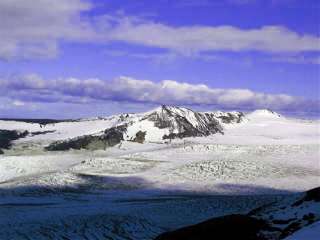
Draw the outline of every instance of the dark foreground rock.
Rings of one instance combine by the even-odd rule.
[[[284,239],[300,229],[320,220],[320,187],[319,187],[303,193],[288,195],[285,200],[274,203],[254,209],[245,215],[229,215],[211,219],[195,225],[189,226],[173,231],[165,233],[157,237],[156,240],[210,240],[232,239],[261,240],[267,239],[272,240]]]
[[[293,206],[298,206],[304,203],[304,202],[313,201],[320,202],[320,187],[318,188],[317,188],[310,190],[306,192],[304,197],[293,204]]]
[[[219,217],[191,226],[190,226],[160,235],[154,240],[209,240],[236,239],[243,239],[250,240],[267,239],[260,235],[261,230],[269,230],[270,226],[264,221],[251,217],[243,215],[229,215],[227,216]]]

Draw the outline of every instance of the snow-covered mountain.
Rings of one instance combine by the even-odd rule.
[[[260,110],[256,110],[248,114],[247,115],[248,118],[255,119],[277,119],[282,118],[282,116],[276,112],[273,111],[268,109],[258,109]]]
[[[135,140],[137,133],[142,132],[145,134],[145,141],[159,141],[168,139],[203,136],[207,136],[211,134],[223,133],[223,123],[237,123],[241,122],[244,115],[239,112],[226,113],[218,112],[207,112],[203,113],[194,111],[190,109],[163,105],[162,106],[144,114],[139,118],[129,122],[125,136],[125,140]]]
[[[30,121],[26,122],[20,121],[0,121],[0,129],[10,130],[18,132],[22,132],[28,131],[29,134],[24,134],[25,140],[39,141],[43,143],[47,143],[47,150],[60,150],[88,148],[91,149],[103,149],[110,146],[114,146],[124,140],[142,143],[147,142],[160,142],[167,141],[178,138],[207,136],[215,133],[224,134],[224,125],[229,124],[236,124],[242,122],[244,118],[244,114],[240,112],[197,112],[190,109],[163,105],[153,110],[145,113],[135,114],[125,114],[117,115],[106,118],[83,119],[71,121],[59,122],[55,122],[46,124]]]
[[[224,113],[220,112],[215,113],[205,112],[207,113],[196,112],[190,109],[163,105],[162,106],[148,112],[140,114],[126,114],[115,117],[117,121],[112,127],[94,135],[85,135],[64,141],[54,142],[47,147],[47,150],[66,150],[71,148],[76,149],[84,148],[97,149],[105,148],[110,146],[114,146],[124,140],[142,143],[147,142],[158,142],[169,141],[178,138],[207,136],[218,133],[223,134],[223,124],[239,123],[242,121],[243,113],[237,112]]]

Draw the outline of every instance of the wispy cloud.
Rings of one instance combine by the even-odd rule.
[[[170,64],[175,61],[182,59],[190,59],[204,61],[208,62],[211,61],[222,61],[226,59],[223,56],[210,53],[201,53],[203,54],[196,53],[189,55],[183,55],[177,52],[170,51],[160,52],[154,52],[150,53],[142,52],[133,52],[122,50],[108,50],[103,53],[107,56],[109,56],[117,58],[132,58],[142,60],[147,60],[153,62],[151,63],[160,64]]]
[[[279,56],[270,58],[269,60],[273,62],[277,62],[297,64],[311,64],[320,65],[320,56],[312,57],[307,57],[300,55],[298,56]]]
[[[174,7],[224,7],[229,5],[233,6],[242,5],[253,4],[257,2],[257,0],[223,0],[219,1],[205,0],[177,0],[172,3]],[[166,2],[168,1],[163,1]]]
[[[88,79],[82,80],[75,78],[65,78],[50,80],[46,80],[37,75],[30,75],[7,78],[0,80],[0,92],[2,95],[20,102],[59,102],[85,104],[89,104],[96,101],[109,102],[107,101],[120,102],[159,104],[190,105],[203,105],[214,106],[220,108],[234,108],[243,109],[270,108],[275,110],[308,111],[319,111],[319,100],[309,100],[296,97],[285,94],[270,94],[257,92],[247,89],[230,89],[212,88],[203,84],[195,84],[183,83],[171,80],[164,80],[160,82],[155,82],[148,80],[139,80],[129,77],[119,77],[110,81],[106,81],[99,79]]]

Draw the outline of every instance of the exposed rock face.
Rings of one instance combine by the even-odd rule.
[[[103,138],[105,142],[106,140],[107,146],[113,146],[119,143],[123,140],[123,134],[126,130],[127,126],[125,125],[122,125],[115,127],[105,130],[105,132]]]
[[[119,143],[123,140],[123,132],[124,132],[126,128],[125,124],[120,126],[115,127],[105,130],[105,132],[101,135],[96,136],[94,135],[88,135],[64,141],[58,141],[51,144],[45,148],[46,150],[51,151],[62,151],[72,149],[84,149],[93,150],[104,149],[108,147],[111,147]]]
[[[218,116],[216,117],[220,119],[221,119],[222,122],[226,124],[235,123],[240,123],[244,117],[244,114],[241,112],[236,112],[232,113],[226,113],[222,115]]]
[[[84,136],[64,141],[58,141],[50,144],[49,146],[45,147],[46,150],[51,151],[63,151],[71,149],[89,149],[90,145],[90,144],[94,144],[98,145],[98,143],[102,143],[100,144],[103,145],[102,140],[101,142],[100,137],[96,136]]]
[[[146,134],[146,132],[139,131],[136,133],[136,137],[132,140],[135,142],[142,143],[144,143]]]
[[[8,149],[11,147],[12,143],[12,141],[16,140],[20,138],[26,137],[29,133],[28,131],[18,132],[20,131],[10,130],[0,130],[0,149]]]
[[[200,113],[193,111],[189,109],[176,107],[166,106],[162,106],[156,110],[143,118],[142,120],[146,119],[154,122],[154,126],[160,129],[169,129],[170,133],[163,136],[163,139],[168,139],[190,137],[202,136],[206,136],[217,133],[222,133],[223,129],[216,117],[211,113]]]

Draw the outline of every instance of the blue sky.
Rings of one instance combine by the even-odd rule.
[[[249,110],[257,108],[270,108],[277,111],[304,112],[312,115],[319,113],[320,51],[319,29],[320,17],[320,1],[304,0],[227,0],[223,1],[197,0],[174,1],[164,0],[155,1],[109,0],[102,1],[62,0],[58,2],[49,0],[5,0],[0,2],[0,100],[0,117],[39,117],[72,118],[112,114],[122,112],[144,111],[159,104],[187,105],[199,109],[230,109]]]

